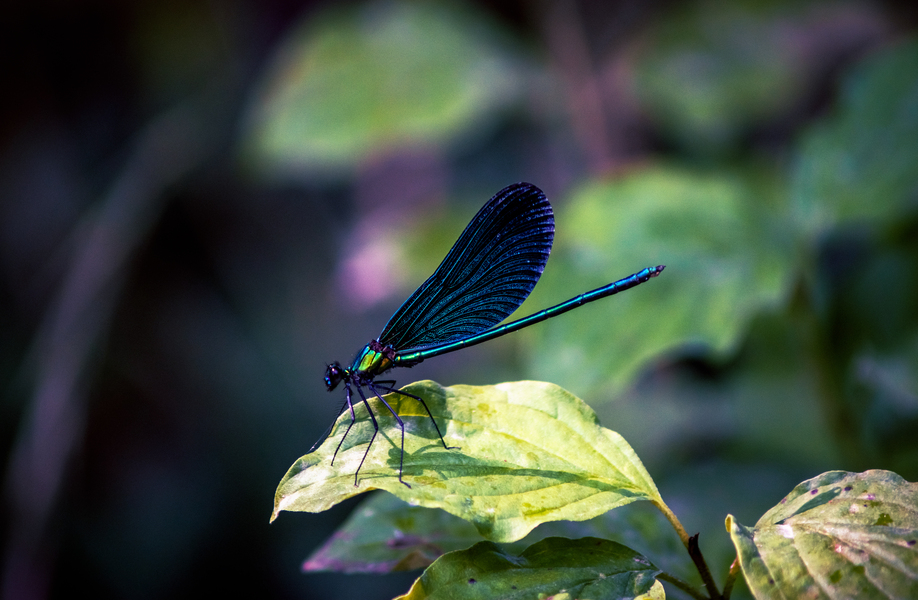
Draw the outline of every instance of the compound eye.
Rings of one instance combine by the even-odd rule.
[[[343,378],[343,371],[339,363],[336,362],[327,366],[324,379],[328,391],[332,391],[340,382]]]

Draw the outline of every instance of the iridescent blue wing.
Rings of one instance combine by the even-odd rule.
[[[378,338],[381,343],[392,346],[400,353],[446,343],[473,336],[498,324],[520,306],[534,287],[543,271],[552,246],[554,231],[553,212],[543,192],[530,183],[516,183],[501,190],[476,214],[437,269],[401,306],[390,319]]]

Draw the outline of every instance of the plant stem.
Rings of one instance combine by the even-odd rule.
[[[697,542],[698,538],[698,533],[693,536],[689,536],[681,523],[676,516],[663,501],[661,499],[651,501],[660,510],[669,521],[676,531],[685,546],[697,569],[707,589],[709,596],[712,600],[722,598],[711,573],[704,559]]]
[[[688,583],[676,577],[665,572],[661,572],[657,577],[657,579],[667,582],[673,585],[698,600],[708,600],[707,597]]]
[[[737,577],[740,571],[740,567],[738,557],[732,563],[726,578],[724,586],[723,597],[724,600],[729,600]]]

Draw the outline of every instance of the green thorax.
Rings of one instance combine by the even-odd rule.
[[[350,370],[355,373],[363,377],[372,379],[374,377],[394,367],[395,351],[391,346],[386,346],[375,340],[368,343],[355,359],[353,364]]]

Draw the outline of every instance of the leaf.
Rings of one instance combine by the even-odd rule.
[[[411,489],[398,482],[400,432],[392,417],[376,398],[368,401],[379,418],[380,431],[360,472],[359,485],[354,486],[354,474],[372,436],[372,425],[363,410],[332,465],[332,457],[350,421],[349,412],[340,418],[331,436],[314,452],[298,459],[279,484],[272,521],[282,510],[321,512],[353,495],[381,488],[414,505],[443,509],[474,524],[484,538],[502,542],[518,540],[541,523],[562,519],[582,521],[639,499],[662,503],[653,481],[622,436],[599,425],[593,411],[579,399],[552,384],[526,381],[488,386],[454,386],[447,389],[428,381],[409,385],[404,389],[425,399],[449,446],[461,446],[461,450],[444,450],[423,407],[415,399],[391,393],[385,398],[406,423],[404,477]]]
[[[725,523],[737,550],[742,570],[751,589],[757,598],[918,598],[918,484],[907,482],[893,472],[873,470],[862,473],[831,471],[800,484],[785,498],[761,518],[754,528],[745,527],[729,516]]]
[[[468,548],[482,539],[473,525],[442,510],[412,506],[387,493],[373,493],[353,511],[345,522],[303,565],[304,572],[329,571],[349,573],[385,573],[425,568],[446,552]]]
[[[750,178],[720,174],[710,175],[657,164],[610,182],[594,181],[575,191],[557,216],[557,248],[528,306],[540,306],[570,295],[570,290],[585,291],[650,265],[666,264],[666,271],[648,283],[610,299],[546,322],[528,334],[536,341],[530,345],[530,371],[546,379],[589,395],[611,395],[627,386],[644,365],[662,355],[690,347],[723,356],[732,352],[744,335],[753,315],[783,303],[795,271],[791,249],[779,208],[770,208],[775,184],[766,176],[762,184]]]
[[[597,538],[570,539],[553,537],[541,541],[529,547],[518,556],[507,553],[491,542],[481,542],[469,549],[446,554],[429,567],[401,600],[444,599],[529,598],[634,598],[649,593],[656,586],[653,597],[662,597],[655,577],[660,571],[644,557],[622,545]]]
[[[825,33],[813,35],[815,27],[836,16],[832,7],[822,5],[818,18],[814,18],[812,6],[807,3],[769,3],[742,1],[729,3],[701,2],[687,4],[670,11],[657,21],[642,45],[634,70],[636,91],[646,111],[666,135],[690,153],[723,154],[737,148],[749,130],[786,112],[806,93],[812,67],[812,56],[826,51],[817,47]],[[845,7],[868,23],[872,20],[869,9]],[[789,37],[800,41],[788,44]]]
[[[497,114],[516,102],[522,92],[523,77],[519,62],[488,23],[472,11],[441,4],[402,2],[377,2],[356,8],[336,9],[309,19],[289,37],[278,54],[259,95],[249,111],[246,150],[255,165],[276,176],[299,178],[335,178],[346,176],[368,158],[400,148],[430,148],[478,135],[487,129]]]
[[[425,568],[446,552],[465,549],[482,540],[476,529],[466,521],[442,510],[412,506],[387,493],[373,493],[351,513],[346,522],[302,565],[305,571],[320,571],[382,573]],[[521,540],[502,546],[506,552],[521,552],[537,541],[550,537],[599,537],[623,544],[653,558],[656,563],[668,572],[688,581],[700,584],[696,571],[687,560],[684,547],[668,522],[660,511],[646,503],[633,503],[589,520],[580,522],[556,521],[542,524]]]
[[[796,214],[795,221],[808,235],[816,235],[838,224],[855,220],[889,223],[898,218],[904,210],[915,208],[918,191],[918,91],[918,40],[913,39],[872,56],[860,64],[845,80],[838,105],[834,113],[810,130],[802,139],[793,174],[791,193]]]

